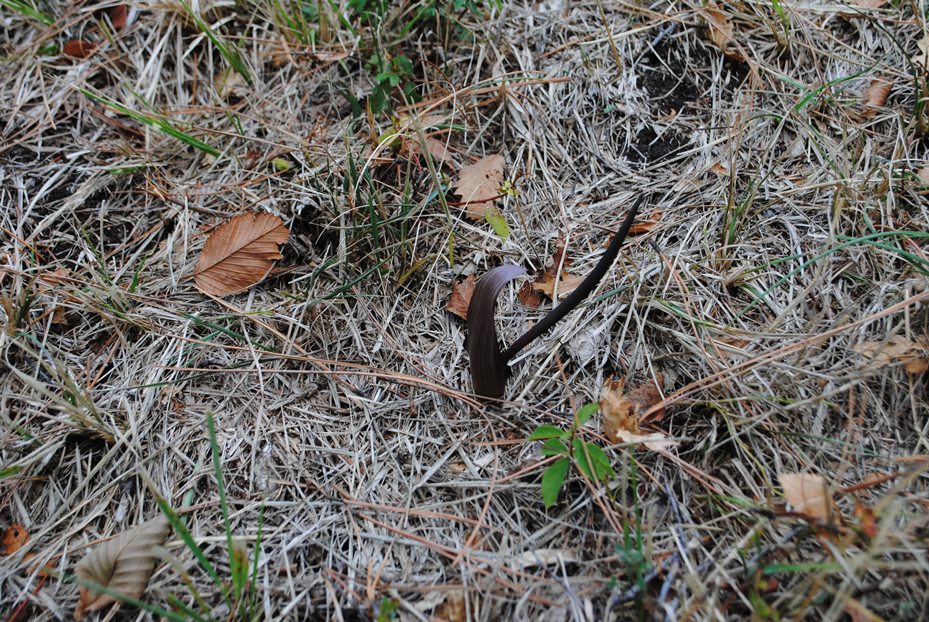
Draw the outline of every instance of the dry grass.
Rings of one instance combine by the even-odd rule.
[[[392,599],[402,619],[681,619],[878,619],[924,619],[929,614],[926,456],[929,452],[925,375],[874,363],[853,350],[862,342],[927,335],[929,201],[917,174],[927,164],[926,70],[910,61],[926,28],[922,2],[853,10],[837,5],[723,4],[732,31],[731,60],[709,41],[700,3],[507,3],[479,15],[456,10],[402,31],[423,4],[397,3],[379,28],[367,26],[341,2],[352,30],[325,5],[328,42],[313,49],[286,33],[274,1],[193,7],[240,51],[255,85],[229,77],[227,61],[175,2],[133,4],[128,30],[105,37],[100,3],[37,3],[55,20],[53,25],[0,8],[4,60],[0,88],[0,277],[4,306],[0,387],[0,523],[22,522],[32,535],[31,545],[0,566],[0,612],[7,617],[26,599],[36,621],[70,617],[78,588],[56,577],[44,580],[20,561],[28,550],[66,575],[90,545],[158,513],[153,494],[138,476],[143,469],[174,508],[189,507],[189,527],[222,574],[230,570],[204,418],[214,412],[234,534],[254,553],[261,517],[256,618],[366,620]],[[650,192],[658,226],[630,240],[597,299],[519,355],[504,404],[483,406],[470,395],[464,326],[444,311],[452,278],[512,261],[538,270],[562,230],[580,275],[593,265],[628,204],[641,192]],[[348,94],[364,103],[376,72],[366,65],[373,42],[413,60],[419,103],[395,103],[399,111],[452,115],[446,139],[458,164],[500,151],[519,194],[503,202],[512,235],[505,241],[436,198],[444,173],[375,142],[391,128],[390,114],[353,116]],[[522,441],[540,423],[562,425],[614,375],[638,384],[663,374],[666,413],[652,425],[683,442],[668,454],[612,447],[617,479],[604,488],[572,475],[557,505],[547,512],[539,500],[540,448]],[[244,294],[212,301],[194,289],[191,274],[208,229],[247,208],[283,216],[292,232],[280,273]],[[777,474],[815,472],[831,483],[844,527],[830,531],[785,511]],[[220,620],[231,612],[177,537],[166,544]],[[509,341],[544,312],[521,307],[512,290],[499,305],[501,331]],[[171,594],[193,604],[175,567],[161,566],[144,599],[161,607]],[[221,152],[215,158],[100,100],[164,121]],[[80,36],[103,44],[88,60],[74,61],[48,47]],[[877,76],[893,83],[885,104],[869,110],[861,97]],[[855,512],[856,504],[876,512],[875,531]]]

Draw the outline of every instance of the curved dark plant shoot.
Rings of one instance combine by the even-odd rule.
[[[550,329],[583,301],[597,286],[613,263],[632,224],[645,195],[638,198],[599,262],[581,284],[543,318],[506,349],[502,350],[496,334],[494,315],[497,296],[504,286],[515,278],[526,272],[522,267],[512,264],[505,264],[490,271],[478,282],[468,308],[468,348],[474,394],[487,398],[495,399],[503,396],[509,371],[508,362],[527,345]]]

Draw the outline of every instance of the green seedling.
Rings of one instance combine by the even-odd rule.
[[[600,446],[593,442],[586,442],[577,436],[578,430],[599,410],[599,404],[591,403],[579,408],[570,427],[565,429],[550,425],[541,425],[528,437],[526,441],[543,441],[542,454],[547,457],[559,457],[544,470],[542,480],[542,499],[546,508],[551,507],[557,500],[563,487],[571,463],[590,480],[605,482],[615,476],[608,457]]]

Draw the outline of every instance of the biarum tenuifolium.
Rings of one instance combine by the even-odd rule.
[[[594,290],[613,263],[644,199],[643,194],[636,201],[602,257],[587,277],[556,307],[506,349],[502,350],[496,334],[494,315],[497,296],[504,286],[513,279],[525,273],[525,269],[514,264],[505,264],[492,270],[482,277],[477,284],[468,309],[468,348],[474,393],[484,398],[497,399],[503,396],[509,371],[508,362],[520,351],[535,339],[545,333],[577,306]]]

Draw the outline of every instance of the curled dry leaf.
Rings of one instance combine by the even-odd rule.
[[[878,77],[872,80],[863,95],[863,103],[866,109],[860,114],[865,118],[873,117],[881,107],[885,104],[893,84],[892,80]]]
[[[461,197],[462,202],[466,204],[466,214],[468,218],[477,221],[483,220],[487,208],[493,205],[495,201],[501,194],[500,187],[503,181],[503,174],[505,162],[504,157],[498,153],[486,157],[473,164],[463,167],[459,173],[459,179],[455,187],[455,193]]]
[[[21,524],[13,522],[4,532],[2,539],[3,555],[13,555],[29,541],[30,536],[26,528]]]
[[[167,519],[160,515],[99,545],[76,565],[75,573],[80,579],[98,584],[126,596],[138,598],[143,594],[157,562],[156,548],[162,544],[170,531],[170,525]],[[79,620],[87,613],[99,610],[115,602],[113,597],[95,592],[88,587],[81,587],[79,600],[75,610],[75,619]]]
[[[652,230],[658,223],[661,220],[662,212],[661,208],[656,208],[643,220],[634,224],[630,229],[629,234],[632,235],[644,234]]]
[[[820,521],[828,522],[832,516],[832,499],[826,481],[819,475],[807,473],[785,473],[778,475],[778,479],[783,489],[785,498],[790,504],[795,512]]]
[[[896,335],[885,341],[870,341],[861,343],[854,346],[854,351],[868,358],[875,367],[880,368],[899,362],[903,363],[904,370],[914,374],[925,373],[929,368],[929,337],[925,336],[917,337],[916,341],[912,341],[900,335]]]
[[[452,282],[452,289],[449,300],[446,306],[446,310],[467,321],[468,314],[468,310],[475,287],[475,275],[468,275],[466,278]]]
[[[260,212],[240,214],[214,230],[205,244],[195,271],[195,279],[198,289],[209,295],[224,296],[242,291],[262,281],[271,270],[274,261],[281,258],[279,246],[287,242],[290,233],[280,218],[272,214]]]
[[[641,434],[640,423],[643,412],[663,400],[658,384],[652,380],[624,394],[625,379],[615,380],[610,379],[604,386],[600,401],[600,407],[603,417],[604,432],[611,443],[640,443],[652,450],[666,449],[678,443],[659,433]],[[657,381],[662,383],[662,378],[659,374]]]
[[[79,39],[67,41],[62,47],[62,54],[73,58],[84,59],[90,56],[95,50],[99,46],[95,43]]]
[[[739,61],[744,60],[743,56],[738,52],[730,48],[730,44],[733,40],[733,27],[726,13],[712,0],[707,3],[704,13],[708,24],[707,36],[709,40],[727,56]]]
[[[542,295],[533,285],[533,283],[526,281],[520,288],[517,293],[517,297],[521,304],[534,309],[538,308],[542,300]]]

